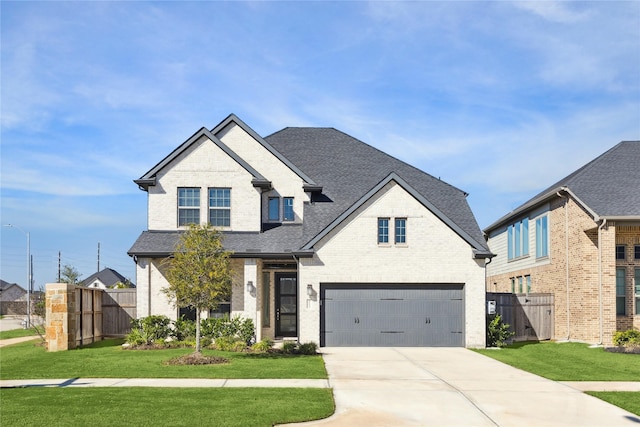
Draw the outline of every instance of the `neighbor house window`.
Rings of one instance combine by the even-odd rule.
[[[523,293],[523,278],[524,277],[520,276],[518,278],[518,291],[519,293]]]
[[[294,216],[293,201],[295,200],[291,197],[287,197],[283,198],[283,220],[286,221],[294,221],[295,217]]]
[[[508,258],[509,260],[529,255],[529,231],[528,218],[526,218],[509,226],[507,231],[508,239]]]
[[[230,227],[230,188],[209,188],[209,223],[215,227]]]
[[[546,215],[536,219],[536,258],[548,257],[548,219],[547,215]]]
[[[200,188],[178,188],[178,226],[185,226],[191,224],[200,224]]]
[[[640,314],[640,268],[635,268],[635,274],[634,278],[635,284],[635,301],[636,307],[635,314],[638,315]]]
[[[268,200],[268,220],[271,221],[279,221],[280,217],[279,207],[280,203],[280,199],[277,197],[270,197]]]
[[[640,260],[640,245],[635,245],[634,248],[634,259],[636,260]]]
[[[626,280],[626,270],[623,268],[618,268],[616,271],[616,315],[625,315],[626,311],[625,306],[626,308],[625,286]]]
[[[511,284],[511,293],[514,294],[515,292],[515,280],[516,280],[515,278],[511,278],[510,280]]]
[[[616,260],[625,260],[626,258],[626,246],[624,245],[616,245]]]
[[[406,218],[396,218],[395,221],[395,243],[398,244],[402,244],[406,243]]]
[[[530,275],[526,275],[525,277],[526,285],[526,290],[527,294],[530,293],[531,293],[531,277]]]
[[[389,218],[378,218],[378,243],[389,243]]]

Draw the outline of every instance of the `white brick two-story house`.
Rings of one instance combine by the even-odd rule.
[[[256,339],[293,337],[302,342],[313,341],[323,346],[452,346],[482,347],[485,343],[485,262],[492,256],[466,200],[464,192],[333,128],[287,128],[263,138],[232,114],[213,129],[202,128],[135,182],[148,194],[148,230],[142,233],[129,251],[137,263],[137,316],[162,314],[175,319],[181,312],[170,305],[161,289],[167,286],[161,260],[171,255],[181,232],[191,223],[210,223],[224,232],[224,247],[232,252],[233,283],[231,300],[219,310],[251,318],[256,323]]]

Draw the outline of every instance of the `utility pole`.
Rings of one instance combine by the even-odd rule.
[[[58,254],[58,269],[57,282],[60,283],[61,279],[61,251],[59,251]]]
[[[96,272],[99,272],[100,270],[100,242],[98,242],[97,249],[97,268]]]

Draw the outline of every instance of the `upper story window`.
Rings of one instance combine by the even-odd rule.
[[[227,188],[209,188],[209,223],[215,227],[230,227],[230,195],[231,189]]]
[[[389,218],[378,218],[378,243],[389,243]]]
[[[395,243],[397,244],[401,244],[406,243],[406,218],[396,218],[395,221]]]
[[[509,260],[529,255],[529,229],[528,218],[524,218],[524,219],[509,226],[507,231],[508,241],[508,258]]]
[[[640,260],[640,245],[635,245],[634,248],[634,259],[636,260]]]
[[[280,206],[280,199],[277,197],[270,197],[268,200],[268,220],[271,221],[279,221],[280,217],[279,204]]]
[[[538,258],[547,257],[549,248],[548,237],[548,217],[549,216],[545,215],[541,217],[536,219],[536,257]]]
[[[292,197],[287,197],[283,198],[283,220],[286,221],[294,221],[295,218],[293,206],[294,204],[294,198]]]
[[[200,224],[200,188],[178,188],[178,226],[185,226],[191,224]]]
[[[616,245],[616,260],[625,260],[626,258],[626,249],[625,245]]]

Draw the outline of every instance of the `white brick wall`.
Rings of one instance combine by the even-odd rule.
[[[252,176],[209,139],[202,137],[176,159],[159,173],[157,177],[157,185],[149,187],[148,196],[148,226],[150,230],[178,230],[177,195],[179,187],[200,187],[200,220],[204,225],[208,220],[208,187],[231,188],[231,229],[235,231],[260,231],[260,213],[261,192],[251,184]]]
[[[318,293],[321,283],[359,282],[366,283],[464,283],[465,295],[465,338],[467,347],[483,347],[485,343],[485,319],[484,260],[472,260],[472,248],[461,238],[396,183],[390,183],[341,225],[316,245],[317,253],[312,259],[301,259],[299,272],[300,312],[300,324],[299,337],[302,342],[311,341],[319,342],[319,297],[308,298],[306,292],[307,285],[311,284]],[[377,217],[407,217],[407,244],[402,246],[393,245],[379,246],[377,242]],[[393,241],[393,222],[390,221],[390,241]]]

